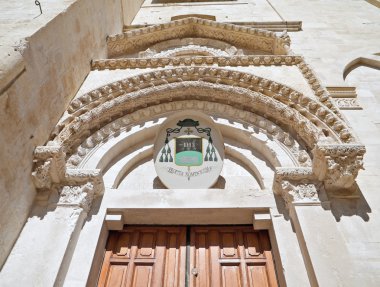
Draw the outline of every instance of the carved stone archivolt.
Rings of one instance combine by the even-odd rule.
[[[217,40],[221,40],[239,48],[244,48],[250,50],[260,50],[272,54],[287,54],[290,43],[290,38],[286,35],[278,36],[272,32],[248,27],[225,23],[219,23],[214,21],[192,17],[173,21],[168,23],[136,29],[121,34],[108,37],[107,42],[109,57],[119,57],[124,54],[133,53],[144,50],[148,47],[160,42],[175,39],[194,37],[208,38]]]
[[[76,168],[86,156],[94,147],[115,137],[122,132],[142,122],[145,122],[172,112],[181,111],[185,109],[198,110],[207,114],[211,114],[217,117],[224,118],[231,120],[235,120],[239,122],[247,123],[252,127],[266,134],[273,139],[281,143],[292,156],[297,165],[304,166],[311,166],[311,159],[309,155],[290,134],[281,129],[279,126],[268,120],[251,112],[240,110],[228,105],[212,102],[191,100],[187,101],[181,101],[165,103],[142,109],[120,118],[108,124],[84,140],[74,153],[66,160],[69,166]]]
[[[110,118],[120,117],[124,113],[165,102],[172,101],[193,99],[194,95],[200,100],[210,100],[244,108],[270,115],[270,119],[283,125],[287,129],[295,129],[296,133],[311,149],[319,139],[328,138],[333,142],[341,142],[346,143],[355,142],[356,138],[344,121],[328,107],[332,105],[328,96],[322,92],[317,94],[315,99],[302,94],[284,85],[250,74],[218,68],[198,67],[181,67],[154,71],[116,82],[83,95],[73,100],[68,109],[69,117],[61,123],[56,132],[60,142],[66,143],[68,138],[73,142],[72,136],[83,136],[79,133],[88,133],[89,129],[102,126],[110,122]]]
[[[244,55],[244,51],[233,46],[223,41],[211,39],[203,38],[183,38],[181,39],[173,39],[166,41],[160,42],[150,47],[144,51],[139,52],[138,55],[139,58],[167,57],[177,57],[182,55],[185,53],[190,56],[222,56],[220,57],[239,55]],[[132,54],[127,57],[135,57]]]

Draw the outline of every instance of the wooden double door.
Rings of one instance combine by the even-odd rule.
[[[251,226],[193,226],[189,227],[183,226],[176,227],[170,226],[127,226],[124,230],[110,233],[107,244],[102,268],[97,286],[105,286],[152,287],[156,286],[169,287],[175,286],[192,287],[214,287],[224,286],[228,287],[241,286],[251,287],[272,286],[277,286],[277,282],[268,234],[266,231],[254,231]]]

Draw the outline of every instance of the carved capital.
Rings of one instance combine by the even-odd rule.
[[[318,179],[319,180],[324,182],[326,190],[331,191],[345,189],[350,189],[353,185],[360,169],[363,169],[363,156],[365,152],[365,146],[358,144],[342,144],[338,145],[317,145],[313,151],[313,172]]]
[[[59,206],[72,207],[76,207],[83,208],[84,211],[88,212],[92,205],[93,200],[95,196],[95,189],[93,183],[87,183],[80,186],[65,186],[61,189],[60,194],[59,200],[57,205]]]
[[[303,182],[298,182],[282,181],[281,184],[282,192],[282,196],[285,202],[287,207],[289,208],[290,204],[295,203],[315,203],[319,202],[317,189],[314,183]]]
[[[93,186],[94,194],[97,195],[102,194],[104,190],[104,185],[102,175],[100,169],[89,170],[77,169],[67,169],[65,177],[65,180],[66,184],[71,185],[75,185],[79,186],[87,183],[91,183]]]
[[[307,168],[298,167],[294,168],[277,168],[276,171],[274,184],[273,189],[276,194],[281,195],[285,202],[287,209],[294,203],[308,203],[306,204],[315,203],[319,203],[318,195],[318,191],[317,184],[314,177],[312,173],[312,168]]]

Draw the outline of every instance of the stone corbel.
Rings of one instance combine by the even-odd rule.
[[[35,167],[32,173],[33,181],[36,188],[40,190],[47,190],[51,189],[54,184],[57,184],[63,180],[65,176],[65,154],[60,146],[54,145],[50,146],[39,146],[35,148],[34,155],[34,161]]]
[[[318,183],[315,179],[312,173],[312,168],[307,168],[298,167],[296,168],[277,168],[276,171],[273,189],[276,194],[281,196],[284,200],[286,207],[289,208],[294,204],[311,205],[320,204],[318,196]]]
[[[348,144],[324,145],[318,144],[313,151],[313,172],[317,179],[324,182],[325,189],[329,192],[339,191],[340,192],[345,191],[349,193],[353,191],[355,180],[360,169],[364,169],[363,164],[363,157],[365,153],[365,147],[360,144]]]

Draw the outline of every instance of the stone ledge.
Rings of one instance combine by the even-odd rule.
[[[25,70],[25,63],[21,54],[12,47],[8,46],[2,46],[0,49],[0,55],[2,55],[0,61],[0,95],[2,95],[11,85]]]

